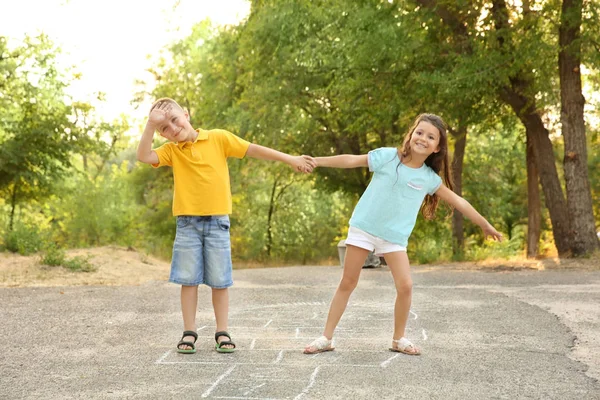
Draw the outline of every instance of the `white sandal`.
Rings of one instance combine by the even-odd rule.
[[[304,350],[304,354],[313,354],[330,351],[334,351],[334,347],[332,347],[333,340],[328,339],[324,336],[321,336],[309,344]]]
[[[410,341],[404,337],[400,338],[402,339],[396,340],[392,340],[392,342],[397,344],[397,346],[388,349],[393,352],[398,352],[409,355],[420,355],[421,353],[419,349]]]

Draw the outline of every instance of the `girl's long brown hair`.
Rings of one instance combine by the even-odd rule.
[[[444,184],[451,190],[453,190],[453,185],[450,160],[449,159],[447,126],[440,116],[432,114],[421,114],[416,119],[406,135],[402,146],[398,148],[402,156],[402,160],[411,158],[411,153],[410,140],[413,133],[419,123],[424,121],[429,123],[436,127],[440,133],[439,148],[439,152],[433,153],[425,160],[425,164],[438,174],[442,179]],[[432,196],[427,194],[421,209],[423,214],[426,219],[433,219],[440,199],[435,194]]]

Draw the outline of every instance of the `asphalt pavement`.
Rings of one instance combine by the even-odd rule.
[[[235,284],[230,290],[230,332],[238,347],[233,355],[214,352],[214,321],[208,288],[200,287],[198,319],[198,353],[190,355],[178,354],[174,348],[182,333],[178,286],[161,281],[133,287],[0,288],[0,399],[461,399],[600,399],[600,271],[461,271],[417,266],[413,272],[413,302],[406,335],[422,349],[423,355],[416,357],[390,352],[393,322],[394,285],[388,268],[364,269],[358,286],[335,334],[336,351],[309,356],[301,353],[304,346],[321,334],[329,303],[341,275],[341,267],[290,267],[234,271]]]

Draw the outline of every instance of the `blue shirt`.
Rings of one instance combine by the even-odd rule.
[[[359,201],[350,220],[350,226],[358,228],[372,235],[402,246],[407,246],[408,239],[415,225],[419,211],[426,194],[434,195],[442,183],[440,176],[425,164],[418,168],[410,168],[400,163],[397,148],[379,148],[368,153],[368,160],[369,170],[374,172],[372,179]]]

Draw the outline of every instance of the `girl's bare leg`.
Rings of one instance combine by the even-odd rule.
[[[404,336],[412,298],[412,279],[410,273],[410,266],[408,257],[405,251],[401,251],[384,254],[384,256],[387,264],[392,274],[397,292],[394,311],[394,330],[393,339],[398,340]],[[392,347],[398,347],[393,341]],[[419,350],[415,348],[415,353]]]
[[[345,310],[350,297],[354,289],[356,288],[363,265],[370,251],[349,244],[346,249],[346,253],[344,263],[343,275],[333,298],[331,302],[326,324],[323,335],[332,340],[333,333]]]

